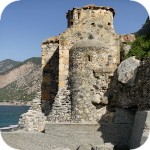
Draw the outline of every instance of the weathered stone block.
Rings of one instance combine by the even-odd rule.
[[[131,57],[127,59],[122,62],[121,63],[118,68],[117,72],[118,76],[118,80],[123,83],[128,83],[126,84],[132,85],[134,84],[135,76],[136,78],[137,69],[140,65],[140,61],[138,60],[134,57]]]

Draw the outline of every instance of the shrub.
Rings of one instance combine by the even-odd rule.
[[[135,41],[132,43],[131,44],[131,48],[128,53],[126,57],[127,58],[132,56],[136,56],[137,59],[144,60],[149,57],[150,57],[150,36],[141,36],[137,37]]]

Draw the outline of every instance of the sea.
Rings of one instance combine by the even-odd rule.
[[[12,125],[17,125],[21,114],[22,114],[28,111],[29,107],[30,106],[20,106],[4,105],[0,105],[0,128],[7,127],[8,127]]]

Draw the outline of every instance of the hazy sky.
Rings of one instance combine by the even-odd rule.
[[[123,34],[131,33],[136,31],[141,28],[147,18],[148,14],[143,6],[135,2],[130,2],[130,0],[20,0],[20,2],[15,2],[10,4],[4,11],[1,18],[0,23],[0,61],[6,59],[6,58],[21,61],[34,56],[41,56],[41,44],[43,40],[49,37],[57,35],[62,32],[67,28],[66,12],[74,7],[81,7],[85,5],[92,4],[103,6],[110,6],[114,8],[116,13],[114,20],[114,26],[116,33]]]

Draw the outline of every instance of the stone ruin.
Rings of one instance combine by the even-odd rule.
[[[113,18],[115,14],[114,9],[110,7],[101,7],[93,5],[89,5],[81,8],[73,8],[73,10],[69,10],[67,14],[68,23],[68,27],[66,31],[55,37],[49,38],[43,42],[42,47],[42,65],[43,71],[42,94],[42,107],[43,113],[47,116],[47,120],[53,122],[64,122],[87,123],[94,123],[99,121],[101,117],[106,111],[106,106],[108,103],[108,98],[106,94],[110,80],[114,73],[117,67],[120,62],[120,36],[115,33],[113,25]]]
[[[135,40],[135,34],[119,35],[115,33],[113,25],[113,18],[115,14],[114,9],[110,7],[101,7],[93,5],[89,5],[81,8],[74,8],[67,13],[68,27],[65,31],[58,36],[49,38],[43,41],[42,46],[42,71],[43,80],[41,86],[41,93],[39,92],[37,97],[33,101],[31,108],[27,113],[22,115],[19,123],[21,127],[27,130],[33,130],[40,131],[47,130],[46,132],[51,131],[52,123],[69,123],[96,124],[100,123],[100,128],[99,130],[102,134],[101,139],[105,141],[124,148],[128,146],[131,148],[136,148],[145,142],[148,136],[150,125],[150,115],[149,108],[150,104],[149,100],[150,96],[149,92],[150,86],[149,71],[150,73],[150,58],[145,62],[141,62],[133,57],[127,59],[123,61],[124,55],[126,55],[131,47],[127,43]],[[48,125],[44,127],[46,119]],[[49,128],[49,123],[51,124],[50,129]],[[57,124],[58,126],[63,124]]]
[[[36,131],[43,132],[45,129],[45,124],[46,118],[44,114],[42,113],[41,106],[41,86],[38,86],[38,87],[37,91],[36,96],[32,101],[30,109],[25,113],[21,115],[18,123],[19,125],[19,129],[22,129],[28,131]]]

